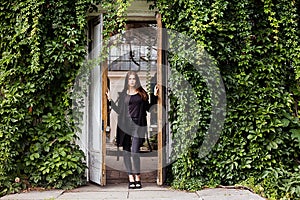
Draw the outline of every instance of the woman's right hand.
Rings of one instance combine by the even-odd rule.
[[[111,101],[111,96],[109,88],[106,93],[106,94],[108,101]]]

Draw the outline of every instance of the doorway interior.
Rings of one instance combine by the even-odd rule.
[[[134,71],[138,72],[141,81],[142,87],[146,90],[150,97],[151,102],[153,94],[153,89],[157,82],[158,49],[157,42],[157,22],[128,21],[126,25],[126,29],[121,38],[112,38],[113,41],[117,40],[116,45],[109,50],[109,55],[107,61],[107,85],[110,90],[113,101],[117,99],[124,86],[124,82],[125,76],[128,71]],[[116,146],[117,113],[108,106],[107,128],[106,135],[106,155],[105,159],[106,177],[106,184],[114,183],[127,182],[128,178],[123,162],[122,149]],[[143,145],[140,150],[141,152],[141,174],[144,182],[157,183],[158,153],[158,142],[157,105],[154,105],[150,110],[147,117],[148,130]]]

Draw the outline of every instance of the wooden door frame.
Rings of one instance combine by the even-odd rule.
[[[106,131],[108,127],[108,103],[106,95],[106,92],[108,88],[108,66],[106,61],[105,61],[101,64],[102,80],[102,164],[101,162],[102,165],[101,170],[102,168],[101,177],[102,175],[101,182],[101,186],[105,186],[106,184]]]
[[[162,114],[164,98],[163,95],[163,73],[162,66],[163,56],[162,35],[162,27],[161,14],[157,14],[156,16],[157,24],[157,74],[157,83],[159,91],[158,96],[158,102],[157,123],[158,127],[157,131],[158,149],[158,157],[157,178],[157,183],[158,185],[162,185],[164,181],[163,160],[164,162],[163,141],[163,112]]]

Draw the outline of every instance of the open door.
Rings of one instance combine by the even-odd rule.
[[[90,84],[88,94],[88,146],[88,153],[87,157],[88,163],[88,172],[89,180],[100,185],[105,185],[105,173],[103,173],[105,170],[105,165],[103,156],[105,156],[105,151],[103,154],[103,146],[105,146],[105,136],[105,132],[103,128],[104,124],[102,111],[104,106],[102,96],[103,98],[103,78],[101,74],[103,74],[102,67],[99,62],[90,72]],[[89,21],[89,37],[90,41],[89,48],[89,59],[97,59],[100,54],[101,50],[102,42],[102,30],[103,24],[102,13],[98,16]]]

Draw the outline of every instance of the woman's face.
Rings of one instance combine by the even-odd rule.
[[[136,80],[135,75],[130,75],[128,78],[128,86],[131,87],[135,87],[136,83]]]

